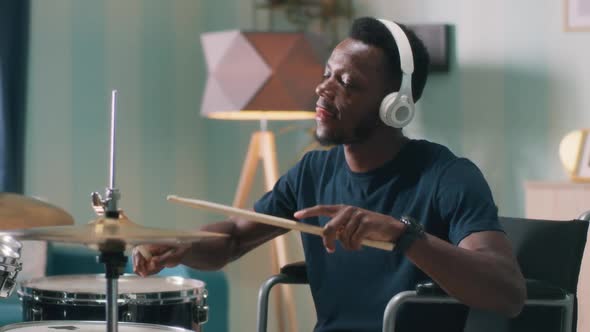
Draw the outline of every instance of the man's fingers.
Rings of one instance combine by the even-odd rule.
[[[353,237],[362,222],[364,216],[361,210],[357,209],[352,214],[349,221],[339,235],[339,238],[343,245],[345,249],[352,250],[356,250],[359,248],[353,240]]]
[[[177,265],[180,260],[179,254],[177,249],[176,248],[172,248],[167,251],[159,256],[157,256],[153,258],[156,263],[165,267],[173,267]]]
[[[335,244],[333,239],[331,242],[325,237],[323,237],[323,243],[325,247],[327,252],[330,253],[334,253],[335,251]]]
[[[143,276],[151,275],[159,272],[165,267],[172,267],[177,265],[180,260],[180,257],[174,257],[177,247],[165,245],[143,245],[134,248],[132,258],[133,256],[133,267],[136,274]]]
[[[169,247],[167,251],[162,253],[158,256],[154,257],[155,261],[159,264],[165,267],[169,268],[177,266],[182,260],[187,251],[191,248],[191,244],[185,245],[181,245],[173,247]]]
[[[335,241],[338,237],[340,232],[344,229],[346,225],[349,221],[356,208],[350,207],[346,207],[340,210],[324,227],[322,235],[324,239],[324,244],[330,253],[335,250]]]
[[[149,260],[141,259],[138,263],[136,268],[135,271],[139,276],[145,277],[158,272],[160,270],[155,266],[155,262],[151,259]]]
[[[138,251],[139,255],[146,259],[150,259],[152,256],[152,255],[148,247],[142,245],[138,245],[140,246],[135,247],[137,253]]]
[[[139,251],[134,248],[132,256],[133,264],[133,271],[136,273],[142,275],[139,273],[141,273],[145,266],[145,260],[143,256],[139,253]]]
[[[148,249],[148,250],[152,256],[160,256],[176,248],[175,246],[167,245],[152,245],[146,248]],[[147,247],[142,247],[145,248]]]
[[[157,259],[150,259],[148,262],[147,267],[145,272],[147,276],[148,275],[149,275],[157,273],[165,267],[156,260]]]
[[[303,219],[312,217],[323,216],[332,217],[340,211],[344,207],[340,205],[317,205],[312,207],[301,210],[295,212],[294,217],[298,219]]]
[[[369,225],[367,223],[361,222],[360,222],[356,230],[352,235],[350,239],[350,244],[353,250],[359,250],[362,246],[362,241],[366,236],[369,229]]]
[[[367,230],[363,225],[365,215],[364,210],[356,207],[343,205],[317,205],[312,207],[295,212],[294,217],[298,219],[303,219],[313,217],[324,216],[332,218],[324,227],[322,234],[324,245],[328,252],[334,252],[336,239],[340,240],[344,248],[350,250],[356,250],[360,249],[362,240],[366,234]]]

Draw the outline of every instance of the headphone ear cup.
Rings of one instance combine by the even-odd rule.
[[[395,98],[396,100],[398,92],[394,92],[389,94],[384,97],[381,103],[380,110],[380,115],[381,119],[386,125],[390,126],[395,127],[395,123],[393,120],[393,107],[395,103]]]
[[[414,104],[410,102],[409,98],[405,95],[401,95],[396,91],[385,96],[381,103],[380,110],[380,116],[383,122],[389,126],[396,128],[402,128],[409,124],[413,118],[414,114]]]

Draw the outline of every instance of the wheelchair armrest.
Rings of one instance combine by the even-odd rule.
[[[394,296],[388,303],[384,313],[383,327],[383,331],[395,332],[395,319],[402,304],[410,302],[415,303],[461,304],[454,298],[449,296],[435,283],[431,281],[417,284],[415,290],[401,292]],[[572,319],[573,307],[573,294],[568,294],[566,290],[552,285],[546,282],[532,279],[526,279],[527,294],[527,298],[524,305],[552,305],[564,307],[566,311],[564,314],[564,328],[568,331]]]
[[[543,281],[532,279],[526,279],[527,296],[527,300],[555,300],[562,299],[566,296],[567,292],[563,289]],[[445,291],[434,282],[433,281],[421,283],[416,285],[416,296],[448,296]]]
[[[415,303],[448,304],[460,304],[460,302],[456,299],[447,295],[439,286],[432,282],[425,282],[427,283],[418,284],[415,290],[405,291],[396,294],[388,303],[385,309],[383,319],[383,331],[394,332],[396,319],[399,310],[404,303]]]
[[[417,284],[415,289],[418,296],[448,296],[446,292],[435,283],[431,281],[427,282]]]
[[[280,273],[287,277],[286,282],[284,279],[281,283],[305,284],[308,283],[307,272],[306,266],[305,262],[301,261],[302,262],[297,262],[285,265],[280,269]]]
[[[258,305],[257,327],[257,331],[262,332],[266,332],[267,325],[268,303],[269,294],[272,287],[278,284],[307,284],[308,282],[306,266],[305,262],[297,262],[295,263],[287,264],[280,269],[280,273],[272,276],[265,281],[259,289],[257,307]]]
[[[526,279],[527,296],[527,300],[557,300],[566,298],[567,292],[563,289],[555,286],[543,281],[531,279]]]

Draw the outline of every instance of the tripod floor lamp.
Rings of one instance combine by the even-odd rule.
[[[205,33],[201,38],[208,70],[208,77],[201,107],[202,115],[210,118],[246,121],[251,120],[260,121],[261,129],[252,134],[233,204],[237,207],[244,207],[259,163],[262,164],[266,190],[271,190],[279,176],[274,134],[267,129],[267,121],[276,120],[296,120],[313,119],[316,99],[314,88],[321,78],[324,68],[325,52],[324,43],[318,38],[309,34],[294,32],[246,32],[233,30],[229,31]],[[297,332],[295,307],[292,293],[290,288],[283,286],[280,291],[275,293],[277,297],[279,330]],[[285,237],[281,236],[273,240],[271,247],[273,273],[278,273],[280,267],[288,263],[288,255]]]

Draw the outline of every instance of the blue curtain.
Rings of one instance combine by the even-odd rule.
[[[23,188],[24,158],[24,132],[26,89],[26,77],[30,5],[29,0],[0,0],[0,192],[22,192]]]

